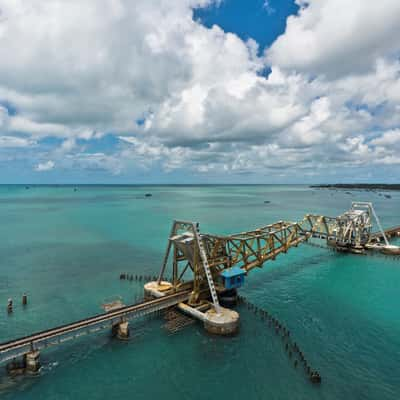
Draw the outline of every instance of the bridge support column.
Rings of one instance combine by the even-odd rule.
[[[40,353],[38,350],[34,350],[24,355],[25,361],[25,368],[27,373],[31,373],[34,374],[38,372],[41,366],[40,361]]]
[[[201,311],[184,303],[179,303],[178,308],[187,314],[202,321],[207,332],[217,335],[223,335],[227,336],[236,334],[239,329],[239,315],[236,311],[228,309],[221,306],[218,314],[212,306],[208,311],[204,312]]]
[[[219,314],[213,309],[211,309],[205,313],[204,324],[205,329],[210,333],[218,335],[233,335],[237,333],[239,329],[239,315],[236,311],[221,307]]]
[[[113,326],[113,335],[119,339],[124,340],[128,339],[130,335],[129,326],[129,325],[128,321],[123,321],[118,323]]]
[[[230,308],[237,305],[237,290],[235,289],[229,289],[219,292],[218,293],[218,297],[221,305],[224,307]]]

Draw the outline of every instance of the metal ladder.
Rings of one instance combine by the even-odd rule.
[[[208,262],[206,253],[205,251],[203,242],[201,238],[198,223],[194,226],[194,232],[197,242],[199,246],[199,251],[202,262],[207,279],[214,306],[216,313],[219,314],[221,310],[217,294],[211,273]]]

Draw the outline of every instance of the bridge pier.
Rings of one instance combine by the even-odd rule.
[[[235,288],[231,289],[226,289],[222,291],[218,291],[218,296],[220,303],[223,307],[231,308],[237,305],[238,296],[237,295],[237,290],[238,289]]]
[[[178,308],[187,314],[203,322],[204,327],[207,332],[217,335],[228,336],[233,335],[237,333],[239,329],[239,315],[236,311],[228,309],[229,308],[220,307],[219,312],[216,312],[212,306],[205,312],[190,306],[184,303],[179,303]]]
[[[25,369],[27,373],[35,374],[39,371],[41,366],[40,361],[40,352],[37,350],[32,350],[24,356]]]
[[[120,322],[115,324],[112,329],[113,335],[114,336],[121,340],[127,340],[129,337],[130,336],[129,325],[128,321],[122,321]]]
[[[31,350],[31,351],[23,355],[22,359],[17,360],[15,357],[11,362],[7,364],[6,368],[9,375],[13,376],[20,375],[25,373],[32,374],[37,374],[41,368],[40,357],[40,352],[37,350]]]
[[[213,334],[226,336],[229,335],[233,335],[237,333],[239,329],[239,315],[236,311],[221,307],[218,313],[212,308],[205,313],[204,323],[204,327],[206,331]]]

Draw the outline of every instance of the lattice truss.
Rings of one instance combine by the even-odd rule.
[[[368,242],[371,232],[371,209],[367,207],[363,211],[358,207],[361,203],[354,203],[351,210],[336,218],[310,214],[305,216],[301,222],[294,222],[281,221],[253,230],[225,236],[200,233],[198,224],[184,221],[175,221],[171,231],[162,269],[159,277],[159,281],[163,280],[171,249],[173,253],[172,260],[172,283],[175,288],[193,287],[193,302],[197,300],[202,290],[206,290],[213,286],[213,281],[210,285],[210,276],[215,282],[222,270],[236,266],[248,272],[257,267],[262,267],[266,261],[275,259],[279,254],[287,252],[290,248],[295,247],[313,237],[324,239],[331,243],[351,245]],[[183,281],[189,275],[189,283]]]

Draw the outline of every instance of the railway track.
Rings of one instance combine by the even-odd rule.
[[[100,314],[67,324],[35,333],[30,335],[5,342],[0,344],[0,363],[4,362],[25,354],[29,351],[34,349],[37,350],[61,343],[99,330],[108,328],[119,322],[139,317],[168,308],[188,299],[190,292],[184,291],[159,298],[148,300],[135,304],[122,307],[117,310]]]

